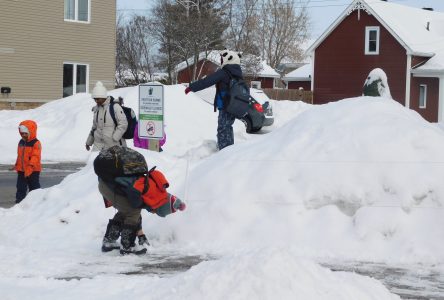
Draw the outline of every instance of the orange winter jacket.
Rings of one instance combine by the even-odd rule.
[[[25,120],[19,124],[27,127],[29,131],[29,136],[27,142],[22,139],[19,141],[17,153],[17,158],[15,166],[16,171],[24,172],[25,177],[30,176],[32,172],[41,172],[41,144],[37,137],[37,125],[34,121],[30,120]]]

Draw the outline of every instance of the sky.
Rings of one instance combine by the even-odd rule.
[[[432,299],[442,299],[442,285],[422,287],[427,277],[442,278],[444,271],[444,188],[442,182],[444,175],[444,131],[436,124],[429,123],[417,113],[390,99],[379,97],[358,97],[322,105],[312,105],[296,101],[272,101],[275,123],[258,134],[246,134],[244,125],[238,119],[234,124],[235,144],[216,152],[217,112],[196,93],[185,94],[183,85],[164,86],[167,141],[161,153],[140,149],[150,167],[155,166],[165,174],[170,184],[168,191],[187,203],[187,209],[163,218],[143,211],[143,227],[151,244],[148,254],[140,257],[121,257],[117,251],[102,254],[100,248],[108,220],[115,214],[114,208],[104,208],[93,166],[97,153],[84,150],[84,142],[92,124],[92,96],[83,93],[50,102],[38,108],[24,111],[0,110],[0,136],[9,143],[0,143],[0,161],[11,165],[15,160],[18,136],[17,125],[23,119],[34,119],[39,126],[38,137],[42,144],[43,161],[84,161],[86,166],[53,187],[31,191],[20,204],[8,209],[0,208],[0,256],[2,260],[0,271],[1,299],[65,300],[92,299],[98,300],[139,299],[165,300],[198,299],[216,299],[393,300],[401,298],[392,294],[376,279],[350,272],[332,272],[347,263],[357,266],[365,262],[396,269],[392,277],[399,277],[403,271],[420,275],[421,279],[406,282],[418,293],[427,292]],[[120,96],[138,113],[138,86],[109,91],[115,97]],[[196,264],[190,269],[171,270],[175,265],[186,266]],[[396,286],[398,293],[404,285]]]
[[[345,9],[353,0],[311,0],[308,6],[312,24],[312,39],[316,38],[324,32],[328,27]],[[150,0],[134,0],[130,1],[124,0],[117,0],[117,7],[119,10],[123,10],[127,13],[138,12],[149,9],[156,1]],[[444,12],[444,0],[388,0],[388,1],[409,6],[421,8],[426,7],[432,7],[434,10]],[[373,1],[381,1],[379,0],[370,0]],[[298,3],[298,0],[294,1]]]

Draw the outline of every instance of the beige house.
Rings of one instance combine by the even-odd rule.
[[[88,93],[97,80],[101,80],[109,89],[114,87],[115,61],[116,11],[116,0],[47,0],[43,1],[29,0],[0,0],[1,4],[0,31],[0,108],[6,109],[37,106],[46,102],[79,93]]]

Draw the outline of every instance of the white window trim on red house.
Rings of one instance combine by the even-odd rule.
[[[439,79],[439,97],[438,116],[438,122],[442,122],[444,119],[444,76],[440,76]]]
[[[414,78],[415,77],[422,77],[437,78],[439,79],[439,83],[438,110],[438,122],[443,122],[444,120],[444,75],[441,73],[429,72],[431,73],[424,73],[412,72]]]
[[[315,75],[314,71],[315,65],[315,52],[313,51],[311,55],[311,65],[312,63],[311,68],[312,68],[311,73],[312,74],[311,81],[311,91],[314,91],[314,84],[315,78],[314,73]]]
[[[427,85],[425,84],[420,84],[419,87],[419,108],[421,109],[425,109],[427,104]],[[422,92],[423,98],[423,100],[421,96],[421,91],[423,88],[423,94]],[[421,102],[423,102],[423,105],[421,105]]]
[[[405,107],[410,108],[410,103],[411,85],[411,80],[412,60],[412,55],[408,54],[407,53],[406,72],[406,78],[405,97]]]
[[[378,26],[366,26],[365,29],[365,55],[379,55],[380,43],[380,27]],[[376,33],[376,49],[375,51],[371,51],[370,48],[370,32],[372,32],[375,31]]]
[[[260,89],[261,89],[261,81],[257,80],[255,81],[251,81],[251,88]]]

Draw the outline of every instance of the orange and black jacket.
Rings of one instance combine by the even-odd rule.
[[[20,172],[24,172],[25,177],[29,176],[34,172],[41,172],[41,145],[40,141],[36,138],[37,132],[37,124],[31,120],[27,120],[20,123],[20,125],[23,125],[27,127],[29,131],[29,136],[27,142],[21,139],[18,145],[17,158],[15,166],[15,170]]]

